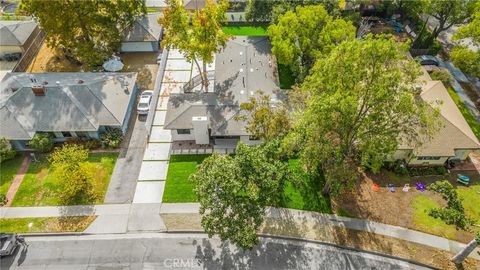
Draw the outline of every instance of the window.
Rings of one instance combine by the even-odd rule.
[[[70,132],[61,132],[64,138],[65,137],[72,137],[72,136]]]
[[[190,131],[190,129],[177,129],[177,134],[182,135],[187,135],[191,134]]]
[[[88,132],[81,131],[77,131],[75,132],[77,136],[77,137],[82,138],[87,138],[88,136]]]
[[[417,156],[417,160],[440,160],[441,157],[424,156],[423,156],[419,156],[418,158]]]

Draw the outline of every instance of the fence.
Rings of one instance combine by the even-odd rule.
[[[22,55],[21,59],[19,61],[15,66],[13,69],[13,72],[25,72],[35,56],[36,56],[45,39],[46,35],[47,34],[43,31],[39,31],[27,49]]]

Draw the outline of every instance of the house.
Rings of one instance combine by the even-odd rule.
[[[99,138],[100,134],[105,131],[107,127],[119,128],[125,133],[127,129],[130,115],[135,103],[137,90],[136,81],[137,73],[8,73],[0,83],[0,137],[6,137],[17,150],[28,150],[28,142],[38,132],[50,132],[58,143],[72,137],[91,138]]]
[[[448,161],[462,161],[466,160],[471,152],[480,150],[480,143],[463,116],[441,81],[433,81],[426,72],[422,78],[422,87],[420,95],[422,99],[433,107],[438,108],[440,115],[440,128],[432,137],[424,142],[419,146],[415,146],[403,142],[392,157],[397,160],[404,160],[410,165],[443,165]]]
[[[41,31],[36,22],[32,21],[0,21],[0,56],[4,56],[5,54],[16,53],[24,53],[29,47],[32,43],[35,38]]]
[[[162,38],[163,31],[162,26],[158,23],[158,19],[161,13],[148,13],[138,17],[132,26],[127,29],[123,30],[123,40],[121,44],[120,52],[155,52],[160,50],[160,42]]]
[[[172,138],[174,142],[183,141],[187,143],[198,145],[212,145],[215,151],[222,149],[232,153],[238,141],[242,141],[248,144],[255,144],[260,142],[251,137],[246,128],[246,123],[235,118],[240,112],[240,105],[249,101],[249,98],[256,95],[259,89],[271,97],[273,103],[277,102],[285,97],[279,86],[275,59],[271,52],[271,46],[267,37],[248,37],[244,36],[228,41],[226,47],[216,54],[214,74],[209,74],[213,86],[207,91],[203,91],[201,87],[197,87],[191,82],[200,81],[198,76],[191,79],[191,81],[185,84],[183,93],[170,94],[164,128],[172,131]]]

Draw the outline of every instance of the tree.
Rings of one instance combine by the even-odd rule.
[[[283,190],[283,184],[288,176],[288,165],[275,157],[276,146],[272,143],[266,145],[250,147],[242,143],[238,143],[235,156],[214,154],[210,157],[204,160],[195,173],[190,176],[190,180],[195,183],[195,192],[199,200],[202,217],[201,224],[210,237],[215,234],[219,235],[222,241],[229,240],[233,243],[243,248],[252,248],[257,242],[257,232],[264,219],[266,205],[274,204]]]
[[[181,0],[167,0],[170,8],[165,11],[160,21],[165,30],[166,35],[162,42],[162,46],[170,48],[176,48],[180,50],[188,60],[195,62],[200,73],[204,89],[206,90],[209,84],[207,69],[207,64],[212,63],[214,58],[215,53],[219,52],[221,48],[225,47],[228,36],[222,30],[222,24],[225,24],[227,20],[226,15],[226,11],[228,7],[228,1],[222,0],[215,4],[214,0],[206,0],[204,8],[198,9],[192,14],[186,10]],[[201,60],[204,68],[200,68],[199,60]]]
[[[458,265],[462,264],[462,263],[468,256],[472,251],[474,251],[477,246],[480,245],[480,232],[477,232],[474,239],[466,245],[467,246],[453,257],[452,256],[451,261]]]
[[[455,66],[459,68],[466,73],[475,76],[480,76],[480,52],[476,52],[465,47],[461,46],[455,46],[450,53],[450,57]]]
[[[247,130],[254,138],[268,141],[284,137],[290,129],[291,123],[287,107],[280,101],[272,102],[270,96],[263,93],[262,91],[258,91],[256,96],[252,96],[249,98],[249,102],[240,104],[240,108],[244,113],[238,116],[235,120],[242,121],[247,121]]]
[[[475,45],[476,44],[480,44],[480,1],[477,1],[474,7],[474,11],[472,15],[471,19],[469,23],[460,27],[453,37],[454,40],[457,40],[467,38],[471,38]]]
[[[247,3],[245,11],[245,19],[250,22],[267,22],[271,21],[273,8],[275,5],[275,1],[271,0],[248,0]]]
[[[10,143],[6,138],[2,137],[1,139],[0,137],[0,163],[13,158],[16,154],[16,152],[12,147]]]
[[[329,51],[335,46],[346,40],[352,40],[355,36],[355,28],[352,24],[341,19],[333,19],[321,4],[316,6],[297,6],[296,11],[288,11],[279,17],[278,22],[269,26],[268,31],[272,45],[272,51],[275,55],[279,63],[290,66],[297,76],[300,82],[305,77],[317,58],[327,55]]]
[[[462,22],[469,17],[469,6],[468,8],[469,0],[426,0],[426,13],[438,20],[438,26],[436,26],[432,33],[433,39],[436,39],[440,33],[451,28],[455,24],[463,23]]]
[[[50,46],[56,48],[64,48],[66,54],[85,64],[92,65],[101,63],[115,51],[119,48],[122,40],[121,31],[133,25],[136,16],[145,12],[145,5],[144,0],[86,0],[82,1],[70,0],[52,0],[47,3],[43,1],[31,0],[22,0],[21,9],[30,15],[34,16],[38,21],[40,25],[47,33],[47,41]]]
[[[31,141],[30,139],[29,146],[31,147],[35,150],[39,152],[48,152],[52,149],[54,142],[51,134],[47,133],[36,133],[32,139]]]
[[[93,187],[93,181],[96,171],[94,165],[88,162],[88,151],[81,146],[76,144],[65,144],[60,148],[56,148],[49,158],[56,177],[61,179],[63,190],[61,200],[64,205],[81,204],[88,204],[93,202],[96,197]]]
[[[306,108],[294,128],[294,132],[288,136],[286,141],[291,149],[297,149],[307,171],[313,174],[323,173],[326,181],[323,190],[323,194],[335,193],[356,179],[357,166],[361,165],[374,171],[378,171],[386,157],[395,151],[400,143],[416,144],[422,139],[428,139],[435,130],[435,125],[438,113],[420,99],[413,85],[420,73],[418,64],[405,58],[406,44],[397,44],[391,36],[383,35],[376,36],[368,35],[362,40],[347,41],[334,48],[328,57],[319,59],[300,88],[307,93]]]
[[[437,70],[433,71],[430,75],[433,80],[437,80],[442,81],[442,83],[446,86],[450,85],[452,78],[452,76],[448,70],[447,70],[441,69],[443,70]]]

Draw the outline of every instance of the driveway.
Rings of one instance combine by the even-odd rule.
[[[131,234],[120,235],[61,237],[27,237],[28,249],[20,247],[15,255],[1,260],[1,269],[179,269],[333,269],[432,269],[396,258],[319,243],[271,238],[260,238],[259,244],[251,250],[242,250],[233,245],[221,241],[217,238],[208,239],[204,234]]]

